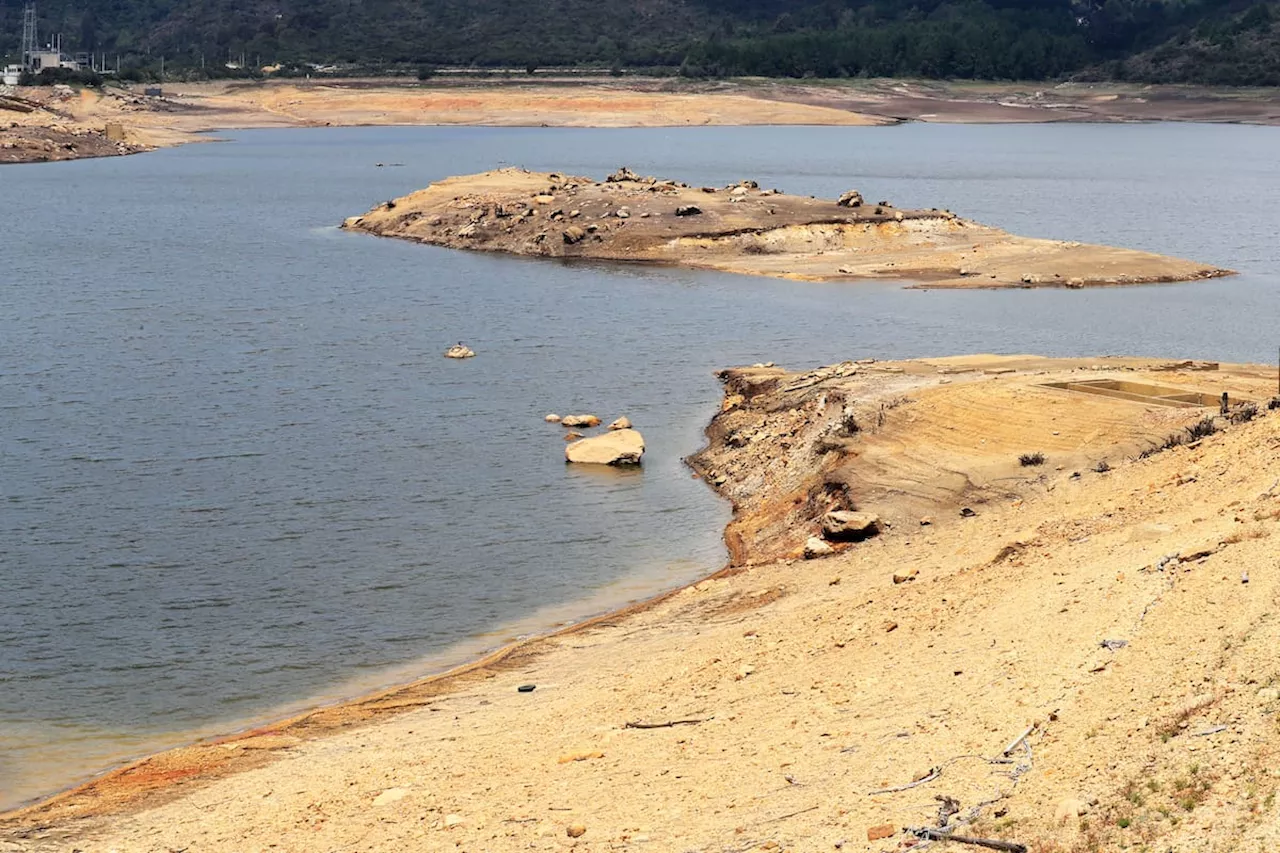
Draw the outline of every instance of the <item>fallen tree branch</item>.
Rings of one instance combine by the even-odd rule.
[[[900,786],[868,792],[868,796],[901,792],[935,780],[942,774],[942,767],[934,767],[924,776],[910,783]]]
[[[636,721],[625,722],[624,728],[639,729],[653,729],[666,728],[681,725],[690,725],[702,723],[714,718],[699,718],[675,720],[655,723]]]
[[[1201,737],[1219,733],[1226,730],[1228,726],[1220,725],[1205,730],[1192,733],[1192,736]]]
[[[1033,732],[1037,724],[1033,722],[1013,740],[1006,747],[1002,752],[1001,755],[1006,757]]]
[[[906,831],[922,839],[929,841],[950,841],[1011,853],[1027,853],[1027,847],[1020,843],[997,840],[956,835],[940,830],[927,827],[912,828],[908,827]]]
[[[820,807],[816,805],[810,807],[786,814],[780,816],[759,821],[753,825],[759,825],[777,822],[802,814],[816,810]]]

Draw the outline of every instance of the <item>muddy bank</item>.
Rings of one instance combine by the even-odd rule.
[[[1021,237],[964,219],[947,210],[896,209],[888,200],[870,201],[852,190],[838,201],[790,195],[746,181],[730,187],[693,187],[677,181],[636,175],[624,168],[605,180],[509,168],[443,180],[423,190],[386,202],[363,215],[346,219],[343,229],[455,248],[557,258],[586,258],[674,265],[803,280],[850,281],[869,279],[906,280],[934,288],[1059,287],[1107,286],[1192,280],[1222,276],[1232,271],[1180,259],[1113,247]]]
[[[1279,572],[1271,571],[1280,507],[1280,417],[1265,405],[1277,379],[1273,368],[1137,360],[978,356],[885,363],[852,361],[802,374],[764,366],[725,372],[726,399],[694,464],[736,505],[736,568],[647,604],[505,652],[454,675],[289,721],[277,727],[148,759],[85,788],[0,820],[0,849],[45,850],[443,849],[528,850],[898,850],[932,826],[1057,852],[1144,845],[1182,852],[1275,846],[1276,735]],[[836,540],[830,556],[796,560],[796,548],[836,506],[876,514],[882,527],[863,541]],[[1215,427],[1171,443],[1208,417]],[[1226,416],[1214,415],[1223,390],[1233,401]]]

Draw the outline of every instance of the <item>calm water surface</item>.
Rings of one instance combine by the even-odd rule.
[[[431,671],[523,631],[537,630],[678,584],[718,567],[727,509],[681,467],[720,398],[714,368],[768,359],[799,368],[855,357],[893,358],[972,352],[1153,355],[1255,361],[1272,359],[1279,321],[1280,128],[1172,125],[907,127],[636,130],[472,129],[346,129],[231,133],[232,140],[128,158],[0,169],[0,526],[0,806],[48,792],[132,755]],[[699,272],[570,264],[459,253],[337,232],[340,219],[444,176],[508,164],[600,176],[620,165],[709,185],[750,177],[787,191],[832,196],[851,187],[902,206],[942,206],[1022,234],[1121,244],[1239,268],[1238,278],[1185,285],[1091,291],[912,292],[895,285],[809,285]],[[642,473],[565,468],[560,429],[541,422],[546,411],[630,415],[650,446]],[[462,364],[441,359],[441,350],[462,338],[481,354]]]

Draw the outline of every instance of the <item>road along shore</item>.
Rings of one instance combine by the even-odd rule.
[[[853,359],[804,374],[763,366],[724,371],[725,399],[692,466],[735,505],[730,568],[638,607],[507,649],[454,673],[241,735],[148,758],[79,789],[0,819],[0,850],[242,851],[247,850],[898,850],[938,831],[1054,852],[1148,845],[1174,851],[1270,849],[1280,841],[1276,791],[1280,574],[1274,552],[1280,521],[1280,410],[1271,409],[1275,368],[1195,362],[983,356],[878,362]],[[875,518],[855,530],[850,514]]]

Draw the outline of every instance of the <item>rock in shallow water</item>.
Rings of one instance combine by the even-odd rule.
[[[571,463],[601,464],[608,465],[639,465],[645,449],[643,437],[636,429],[621,429],[575,442],[566,447],[566,460]]]

